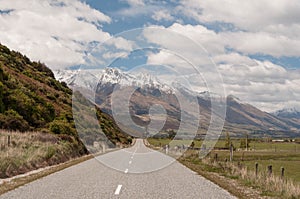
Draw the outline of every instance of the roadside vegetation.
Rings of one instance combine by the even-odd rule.
[[[258,197],[257,195],[261,197],[288,198],[300,198],[300,145],[295,139],[293,143],[288,139],[284,142],[272,142],[271,140],[259,139],[247,139],[247,149],[245,139],[223,139],[218,141],[214,149],[203,159],[199,159],[199,153],[201,149],[202,141],[198,140],[191,141],[187,140],[178,140],[162,139],[157,139],[149,138],[148,141],[154,149],[164,151],[163,146],[169,144],[169,155],[175,154],[178,147],[190,143],[186,147],[188,148],[178,160],[188,167],[223,187],[240,198]],[[228,147],[228,141],[233,144],[234,149],[233,154],[233,161],[230,163],[230,150],[225,148]],[[268,166],[272,166],[272,174],[269,173]],[[282,177],[282,169],[285,170]],[[248,191],[242,187],[248,187]],[[257,166],[257,175],[256,172],[256,164]],[[193,142],[193,147],[190,146]]]
[[[85,129],[84,135],[89,144],[93,146],[95,141],[93,133],[93,129],[86,129],[83,122],[75,125],[72,109],[72,90],[63,82],[59,82],[55,79],[51,70],[42,63],[30,61],[26,56],[18,52],[12,51],[0,44],[0,178],[5,178],[25,173],[32,170],[39,168],[64,162],[73,158],[80,157],[89,153],[86,147],[82,142],[76,128]],[[124,134],[117,126],[111,117],[97,109],[97,114],[101,128],[105,135],[105,138],[110,140],[113,146],[120,145],[125,146],[131,143],[131,137]],[[76,96],[81,96],[82,100],[85,100],[80,93]]]
[[[0,135],[0,178],[4,178],[11,177],[16,175],[25,173],[32,170],[39,168],[53,165],[70,160],[70,159],[81,156],[80,152],[78,150],[80,143],[73,138],[75,137],[64,135],[65,136],[44,133],[36,132],[22,132],[24,133],[16,132],[10,132],[1,130]]]

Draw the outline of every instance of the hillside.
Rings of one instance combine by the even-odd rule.
[[[226,120],[225,127],[230,131],[238,133],[238,132],[245,133],[249,133],[255,136],[260,137],[265,134],[275,137],[295,137],[299,136],[299,132],[300,126],[299,124],[291,120],[278,117],[266,112],[262,111],[255,107],[249,104],[240,102],[239,100],[232,96],[228,96],[227,101],[227,107]]]
[[[6,177],[44,166],[55,164],[66,161],[71,158],[77,157],[89,153],[80,140],[76,130],[72,113],[72,90],[68,88],[66,84],[61,83],[54,78],[52,71],[43,64],[39,62],[32,62],[25,56],[15,51],[11,51],[6,47],[0,44],[0,130],[0,144],[1,148],[0,165],[0,177]],[[108,132],[108,139],[114,144],[120,143],[127,145],[131,143],[131,138],[123,133],[115,124],[111,117],[98,111],[99,118],[105,118],[100,121],[105,132]],[[110,126],[105,125],[108,122]],[[4,153],[9,155],[3,155]]]

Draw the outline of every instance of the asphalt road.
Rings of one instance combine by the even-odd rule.
[[[144,145],[143,140],[137,140],[134,146],[130,148],[113,152],[97,157],[97,159],[92,159],[40,179],[0,196],[0,199],[5,199],[9,198],[14,199],[48,199],[71,198],[85,199],[93,198],[97,199],[108,198],[156,198],[196,198],[211,198],[215,199],[220,198],[235,198],[226,191],[182,165],[175,160],[161,153],[151,150]]]

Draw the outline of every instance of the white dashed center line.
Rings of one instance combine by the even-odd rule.
[[[118,186],[115,192],[115,195],[119,195],[122,187],[122,185],[118,185]]]
[[[128,173],[128,169],[126,169],[125,172],[125,174]]]
[[[129,163],[130,164],[133,162],[130,160]]]

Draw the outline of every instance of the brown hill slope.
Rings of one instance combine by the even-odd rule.
[[[44,166],[50,165],[65,161],[71,158],[80,156],[88,153],[86,147],[82,144],[75,127],[72,111],[72,90],[69,89],[66,84],[58,82],[54,77],[53,72],[43,64],[38,62],[32,62],[25,56],[15,51],[11,51],[6,47],[0,44],[0,130],[0,149],[0,177],[6,177]],[[113,144],[119,143],[130,144],[131,138],[123,133],[109,116],[98,111],[98,117],[103,119],[100,122],[103,131],[107,132],[107,136]],[[16,133],[16,131],[22,132],[24,133]]]

